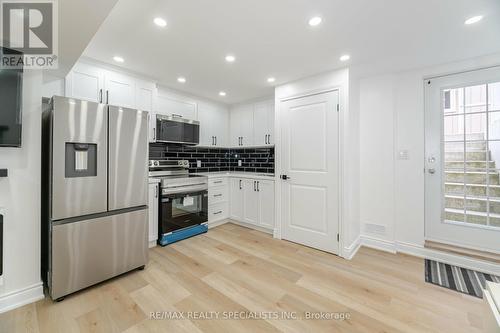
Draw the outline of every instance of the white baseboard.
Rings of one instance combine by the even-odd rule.
[[[230,219],[226,222],[228,222],[248,228],[263,232],[264,233],[270,234],[274,236],[274,230],[261,227],[246,223]]]
[[[500,265],[464,256],[439,251],[414,244],[402,242],[383,240],[368,236],[362,235],[360,245],[379,250],[395,254],[396,253],[402,253],[422,258],[438,261],[444,263],[482,272],[500,276]]]
[[[350,245],[348,246],[343,248],[343,250],[342,255],[344,259],[350,260],[355,256],[361,246],[361,238],[359,237],[357,237],[355,241]]]
[[[395,242],[380,239],[364,235],[360,236],[361,240],[361,245],[364,246],[395,254],[397,251]]]
[[[32,303],[42,299],[45,297],[43,291],[43,284],[44,283],[40,282],[22,289],[17,290],[4,295],[0,296],[0,313],[6,312],[30,303]]]

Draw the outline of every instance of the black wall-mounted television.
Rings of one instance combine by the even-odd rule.
[[[23,68],[9,68],[0,64],[0,147],[21,147],[22,135],[22,94]],[[0,47],[0,62],[4,55],[15,55],[24,56],[20,52],[10,49],[4,47]]]

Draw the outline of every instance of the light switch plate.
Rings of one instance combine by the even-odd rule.
[[[201,160],[197,160],[197,167],[200,168],[201,168],[202,165]]]
[[[242,160],[238,160],[238,167],[242,167]]]
[[[409,158],[409,154],[408,150],[400,150],[398,153],[398,160],[408,160]]]

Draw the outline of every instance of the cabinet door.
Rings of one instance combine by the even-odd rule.
[[[227,108],[222,107],[218,107],[215,111],[214,115],[214,119],[212,125],[213,134],[215,137],[215,145],[219,147],[226,147],[228,144],[227,140],[228,136],[229,116]]]
[[[253,132],[254,128],[253,109],[253,105],[246,105],[242,110],[240,117],[240,131],[242,139],[242,146],[250,146],[254,145],[254,136]]]
[[[253,118],[254,116],[254,144],[259,146],[263,146],[267,144],[268,126],[268,104],[264,102],[255,104]]]
[[[267,124],[268,136],[269,134],[268,141],[268,145],[274,145],[275,141],[274,135],[275,136],[274,130],[275,118],[275,104],[274,100],[272,100],[268,102],[268,109],[267,118],[268,116]]]
[[[159,211],[158,192],[158,184],[149,184],[149,202],[148,207],[149,229],[149,242],[155,242],[158,237],[158,215]]]
[[[194,120],[198,119],[197,114],[197,104],[194,102],[186,100],[183,100],[177,97],[158,94],[157,98],[156,109],[156,113],[163,115],[173,115],[187,119]]]
[[[104,71],[96,67],[78,62],[73,68],[66,78],[65,83],[65,87],[66,97],[69,97],[100,103],[104,101]]]
[[[229,139],[230,146],[236,147],[240,146],[241,128],[240,130],[241,124],[241,115],[242,111],[241,107],[234,107],[230,112],[230,141]]]
[[[259,225],[265,228],[274,229],[275,223],[275,206],[274,185],[274,181],[263,181],[259,180],[257,188],[259,195],[259,213],[260,211]]]
[[[137,101],[136,106],[139,110],[151,112],[153,111],[153,108],[156,90],[155,84],[151,82],[137,81],[136,84],[136,93]]]
[[[230,191],[231,195],[230,204],[230,218],[239,221],[244,221],[244,193],[243,189],[244,184],[242,179],[231,178],[230,185]]]
[[[130,108],[136,108],[136,85],[134,79],[125,75],[110,71],[107,71],[105,75],[105,83],[106,97],[105,99],[107,103],[112,105]]]
[[[245,179],[243,182],[244,200],[244,222],[256,225],[258,225],[260,216],[259,209],[259,195],[257,191],[257,181],[249,179]]]
[[[198,120],[200,123],[200,141],[199,146],[215,146],[215,136],[213,128],[214,126],[216,111],[214,107],[210,105],[204,103],[200,103],[198,107]]]

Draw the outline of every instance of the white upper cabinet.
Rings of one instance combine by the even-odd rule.
[[[254,111],[253,115],[254,119],[254,145],[259,146],[263,146],[270,145],[274,144],[274,100],[257,103],[254,106]]]
[[[155,113],[162,115],[171,115],[181,117],[187,119],[193,120],[197,119],[197,103],[195,102],[185,100],[172,96],[162,94],[159,91],[157,98],[156,108]]]
[[[65,82],[65,92],[67,97],[70,97],[100,103],[104,101],[104,71],[100,68],[82,63],[77,63],[72,70],[67,76]]]
[[[136,82],[136,96],[137,108],[143,111],[153,112],[154,108],[154,104],[156,96],[156,86],[153,82],[142,81],[140,80]]]
[[[198,106],[198,119],[200,123],[200,146],[212,146],[223,147],[227,146],[228,121],[229,117],[227,108],[220,105],[211,104],[202,102]]]
[[[108,104],[130,108],[136,108],[136,80],[133,78],[123,74],[111,71],[106,71],[105,75],[106,103]]]
[[[245,104],[243,105],[239,105],[233,108],[230,113],[230,145],[235,147],[239,147],[250,146],[254,145],[253,130],[253,104]]]

